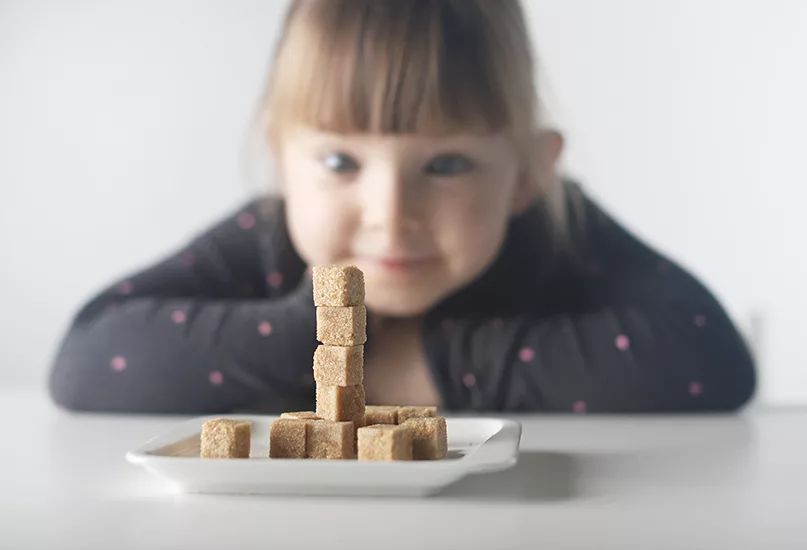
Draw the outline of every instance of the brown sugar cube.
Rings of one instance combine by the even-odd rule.
[[[312,271],[313,279],[314,301],[316,307],[326,306],[337,307],[364,305],[365,293],[365,284],[363,272],[354,266],[341,267],[337,266],[315,266]]]
[[[354,457],[354,446],[355,434],[354,425],[352,421],[336,422],[325,420],[308,423],[306,441],[308,458],[317,459],[329,459],[333,460],[350,459]]]
[[[365,394],[363,385],[343,386],[330,386],[318,385],[316,389],[316,413],[320,418],[333,421],[352,421],[357,426],[364,426],[365,400]]]
[[[365,411],[366,425],[389,424],[393,425],[398,424],[398,407],[394,406],[366,406]]]
[[[413,431],[407,426],[381,425],[375,425],[359,428],[358,433],[358,460],[371,461],[400,461],[413,460]]]
[[[301,459],[306,458],[306,441],[307,425],[315,423],[311,420],[281,418],[272,422],[270,429],[270,458],[294,458]]]
[[[321,345],[315,350],[313,367],[316,383],[331,386],[346,386],[363,384],[363,356],[364,347],[360,345],[347,347],[339,346]]]
[[[286,412],[281,414],[280,418],[285,419],[312,420],[319,420],[319,418],[315,412],[309,411],[305,411],[301,412]]]
[[[251,445],[251,422],[239,420],[218,418],[209,420],[203,423],[201,435],[201,443],[200,458],[249,458]]]
[[[316,307],[317,339],[324,344],[334,346],[358,346],[366,343],[366,308],[362,306],[355,306],[351,307]]]
[[[419,418],[436,417],[436,407],[432,406],[404,406],[398,408],[398,424],[402,424],[412,418]]]
[[[446,420],[442,417],[428,417],[424,418],[411,418],[402,425],[411,429],[413,436],[413,460],[437,460],[445,458],[447,454],[447,437]]]

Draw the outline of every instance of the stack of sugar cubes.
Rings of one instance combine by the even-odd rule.
[[[314,303],[316,307],[317,339],[321,343],[315,351],[313,367],[316,386],[316,414],[319,418],[339,422],[354,422],[354,432],[365,425],[364,354],[364,345],[367,341],[364,275],[357,267],[315,267],[313,271]]]
[[[365,426],[365,398],[363,382],[364,360],[364,345],[366,341],[366,320],[364,275],[357,267],[318,266],[313,268],[313,289],[316,312],[316,338],[321,343],[315,351],[313,368],[316,385],[316,412],[285,413],[273,423],[270,435],[270,456],[274,458],[300,458],[349,459],[355,456],[356,429]]]
[[[446,420],[436,415],[436,407],[396,406],[366,406],[364,386],[364,346],[367,342],[364,274],[356,267],[322,266],[313,268],[314,304],[316,308],[317,339],[320,343],[314,353],[313,366],[316,389],[316,411],[284,413],[272,423],[270,431],[270,458],[353,459],[379,461],[406,460],[435,460],[445,458],[447,451]],[[243,437],[249,437],[249,430],[242,430]],[[234,434],[236,426],[226,426]]]

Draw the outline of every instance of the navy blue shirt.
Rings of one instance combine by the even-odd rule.
[[[435,306],[426,316],[421,335],[428,363],[446,411],[468,411],[612,413],[736,410],[749,400],[756,388],[755,366],[743,339],[715,297],[687,271],[636,238],[589,199],[578,185],[567,181],[568,242],[558,247],[541,201],[510,223],[505,244],[491,267],[473,282]],[[316,344],[311,277],[287,236],[282,199],[255,199],[164,260],[104,289],[79,310],[55,358],[50,381],[51,395],[60,406],[77,410],[157,413],[213,414],[249,411],[273,413],[314,408],[313,354]]]

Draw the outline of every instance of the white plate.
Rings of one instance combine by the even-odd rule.
[[[241,415],[229,417],[252,421],[251,459],[199,459],[199,441],[202,423],[213,416],[193,419],[151,439],[126,455],[127,461],[144,467],[150,472],[175,484],[181,492],[298,495],[422,496],[433,494],[469,474],[489,473],[510,468],[517,463],[521,424],[511,420],[484,418],[447,418],[448,458],[437,461],[374,462],[346,460],[269,459],[269,424],[277,417]]]

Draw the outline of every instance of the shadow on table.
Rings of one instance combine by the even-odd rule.
[[[451,485],[432,498],[450,500],[458,499],[465,500],[535,501],[555,501],[573,498],[577,492],[575,487],[577,476],[574,457],[567,454],[547,452],[521,452],[517,465],[506,471],[488,474],[470,475]]]

